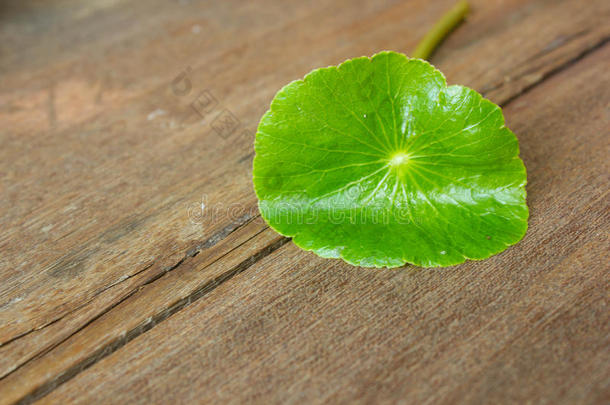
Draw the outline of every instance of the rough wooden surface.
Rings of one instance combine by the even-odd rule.
[[[155,328],[82,373],[50,394],[50,402],[102,400],[112,402],[148,402],[168,395],[185,401],[240,402],[269,398],[273,402],[326,400],[331,402],[408,400],[419,403],[496,403],[513,401],[519,403],[602,403],[608,387],[610,315],[606,305],[608,290],[608,202],[608,106],[610,74],[599,69],[610,60],[610,45],[511,103],[504,111],[520,136],[523,156],[530,170],[529,199],[532,211],[530,232],[520,245],[486,261],[443,269],[361,270],[337,261],[325,260],[287,244]]]
[[[353,268],[301,252],[258,220],[250,180],[251,141],[256,123],[278,87],[314,68],[383,49],[408,50],[451,2],[188,2],[97,2],[75,5],[71,1],[7,5],[1,15],[0,149],[0,226],[0,403],[37,400],[102,399],[119,402],[202,399],[349,400],[507,402],[605,402],[610,384],[607,297],[608,147],[608,2],[597,1],[516,1],[474,2],[472,17],[439,49],[433,60],[451,82],[470,85],[506,107],[507,123],[519,137],[529,176],[530,230],[524,242],[495,258],[450,269],[375,271]],[[218,134],[210,123],[225,108],[242,123],[231,135]],[[214,111],[199,118],[190,105],[206,89],[216,100]],[[198,217],[202,200],[219,215]],[[188,82],[173,80],[186,69]]]

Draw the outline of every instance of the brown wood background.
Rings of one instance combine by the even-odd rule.
[[[517,134],[528,173],[529,232],[521,243],[490,259],[448,268],[361,269],[306,253],[266,227],[258,216],[251,180],[252,141],[258,121],[278,88],[315,68],[388,49],[407,53],[454,1],[270,1],[56,1],[13,0],[0,3],[0,379],[0,403],[188,403],[197,402],[318,403],[610,403],[609,241],[610,3],[605,0],[472,0],[472,13],[430,59],[452,82],[471,86],[504,108],[507,125]]]

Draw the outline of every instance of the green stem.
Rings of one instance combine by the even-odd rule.
[[[452,30],[456,28],[459,23],[464,19],[467,14],[470,6],[466,0],[461,0],[438,21],[435,25],[420,42],[415,50],[410,57],[422,59],[428,59],[429,57],[436,48]]]

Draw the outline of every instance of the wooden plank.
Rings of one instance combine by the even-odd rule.
[[[610,315],[607,310],[610,210],[608,156],[610,141],[606,133],[610,123],[607,102],[610,96],[609,44],[510,103],[504,112],[521,141],[522,156],[529,170],[528,200],[531,208],[530,229],[523,242],[488,260],[444,269],[406,268],[373,270],[356,268],[334,260],[325,260],[287,244],[212,292],[76,376],[44,398],[47,403],[88,403],[95,400],[109,403],[216,402],[449,403],[607,403],[610,374]]]
[[[46,355],[26,365],[15,373],[11,374],[2,381],[0,403],[27,402],[42,396],[80,372],[84,369],[158,324],[180,310],[203,297],[214,288],[243,271],[255,262],[289,241],[257,221],[251,221],[246,225],[232,233],[219,245],[188,260],[159,279],[141,286],[107,312]],[[232,249],[227,252],[226,244],[230,244]]]
[[[20,64],[11,59],[2,65],[5,79],[0,89],[2,123],[1,186],[9,198],[2,199],[0,224],[9,231],[0,238],[3,254],[0,279],[0,375],[14,374],[0,381],[0,392],[16,386],[15,398],[21,398],[87,361],[125,335],[223,273],[224,268],[198,263],[197,281],[172,291],[143,312],[115,304],[131,300],[140,286],[150,283],[198,251],[205,253],[199,258],[221,256],[235,249],[236,236],[226,236],[249,220],[256,207],[250,184],[249,161],[253,128],[277,88],[314,67],[337,62],[354,55],[371,54],[383,48],[409,49],[451,1],[429,4],[417,2],[392,2],[381,5],[295,2],[269,8],[229,3],[179,6],[154,3],[134,9],[120,2],[77,13],[80,33],[99,20],[92,35],[99,34],[99,48],[88,48],[89,42],[76,43],[74,51],[48,52],[31,38]],[[436,58],[449,79],[470,77],[462,83],[489,90],[495,101],[507,100],[567,62],[605,41],[607,6],[600,1],[583,11],[579,2],[510,1],[496,5],[477,1],[470,23],[458,30]],[[195,96],[206,88],[238,117],[250,136],[240,132],[225,140],[191,116],[180,126]],[[217,216],[189,222],[188,211],[200,206],[203,193],[212,207],[240,201],[242,209],[232,213],[222,209]],[[191,94],[178,97],[171,81],[188,66],[192,66]],[[56,51],[81,38],[68,29],[74,21],[65,17],[65,28],[57,38]],[[523,76],[505,83],[502,75],[518,67],[538,77],[534,82]],[[123,13],[128,16],[156,14],[141,27],[131,27],[131,19],[116,19]],[[107,328],[101,337],[98,317],[110,313],[116,324],[102,323]],[[244,227],[243,241],[262,230],[252,225]],[[540,29],[537,22],[550,13],[557,21]],[[243,250],[236,265],[253,256],[251,251]],[[71,357],[58,355],[67,345],[73,349]],[[506,54],[518,54],[525,59],[503,60]],[[109,39],[99,33],[117,31]],[[102,84],[110,71],[110,84]],[[150,29],[162,25],[164,32]],[[48,82],[57,83],[50,92]]]

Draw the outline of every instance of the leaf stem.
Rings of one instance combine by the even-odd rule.
[[[456,5],[443,16],[426,35],[419,43],[410,57],[422,59],[428,59],[429,57],[450,32],[455,29],[458,25],[466,16],[469,10],[469,3],[465,0],[460,0]]]

